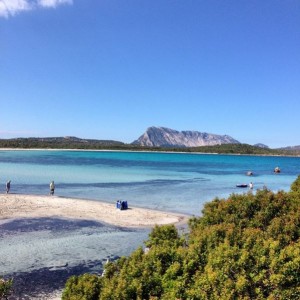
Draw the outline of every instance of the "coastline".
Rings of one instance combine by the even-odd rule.
[[[116,226],[123,227],[143,228],[152,227],[156,225],[162,225],[171,224],[178,225],[185,224],[190,216],[182,214],[172,213],[134,207],[129,206],[128,210],[120,210],[116,208],[116,205],[100,201],[69,198],[54,196],[15,194],[0,194],[0,223],[8,221],[12,219],[29,218],[54,217],[71,219],[92,220],[105,223]]]
[[[300,154],[293,154],[289,155],[285,154],[255,154],[249,153],[251,154],[241,153],[229,153],[207,152],[196,152],[174,151],[169,151],[161,150],[163,151],[153,150],[154,151],[146,150],[133,150],[125,149],[127,150],[121,149],[95,149],[63,148],[0,148],[0,151],[51,151],[80,152],[112,152],[147,153],[154,153],[177,154],[182,154],[205,155],[216,155],[237,156],[241,156],[276,157],[292,157],[299,158]]]

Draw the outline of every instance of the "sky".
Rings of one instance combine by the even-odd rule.
[[[272,148],[300,145],[300,0],[158,0],[0,0],[0,138],[72,136],[83,138],[121,141],[127,143],[133,142],[151,126],[162,126],[180,131],[190,130],[231,136],[241,142],[250,144],[263,143]]]

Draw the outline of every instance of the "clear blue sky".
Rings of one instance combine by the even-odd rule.
[[[112,139],[130,143],[136,139],[150,126],[163,126],[178,130],[191,130],[219,134],[227,134],[244,143],[254,144],[260,142],[272,147],[300,145],[300,0],[251,0],[217,0],[96,0],[0,0],[0,138],[26,137],[75,136],[83,138]]]

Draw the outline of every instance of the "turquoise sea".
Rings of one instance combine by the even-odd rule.
[[[300,172],[300,157],[279,157],[228,155],[137,152],[89,151],[0,151],[0,182],[5,190],[5,182],[11,179],[11,192],[30,194],[48,194],[50,181],[54,180],[56,184],[56,195],[90,199],[112,202],[121,199],[127,200],[130,205],[199,215],[204,203],[211,200],[215,197],[226,197],[233,192],[246,192],[237,188],[235,184],[254,182],[254,189],[266,187],[275,191],[280,189],[287,190]],[[282,172],[278,174],[273,174],[275,166],[279,166]],[[250,169],[255,175],[251,177],[245,175]]]
[[[274,191],[283,190],[288,191],[292,183],[300,173],[300,157],[279,157],[231,155],[137,152],[93,151],[57,151],[23,150],[21,151],[0,151],[0,192],[5,193],[5,182],[11,179],[11,193],[18,193],[44,195],[49,194],[49,183],[54,179],[56,186],[55,195],[104,201],[114,203],[118,200],[127,200],[130,206],[142,207],[184,213],[191,215],[200,215],[204,204],[216,197],[225,198],[232,193],[247,193],[249,188],[237,189],[236,184],[253,182],[255,190],[265,187]],[[127,229],[89,221],[67,220],[42,218],[40,219],[14,220],[7,222],[0,222],[0,276],[15,277],[14,297],[26,299],[43,299],[41,292],[46,294],[45,299],[49,299],[47,293],[61,289],[69,276],[86,272],[100,273],[107,258],[114,259],[122,255],[128,255],[146,240],[150,229]],[[278,166],[281,170],[281,174],[274,174],[273,169]],[[252,171],[254,175],[250,177],[245,175],[247,171]]]

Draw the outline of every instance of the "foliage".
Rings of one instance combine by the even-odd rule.
[[[291,191],[295,192],[297,192],[295,193],[300,192],[300,175],[293,183],[291,186]]]
[[[300,150],[291,148],[292,149],[277,149],[263,148],[246,144],[224,144],[211,146],[191,147],[153,147],[141,146],[133,144],[126,144],[122,142],[109,140],[104,140],[82,139],[74,137],[55,137],[51,138],[26,138],[4,139],[0,139],[0,148],[16,148],[29,149],[33,148],[40,149],[79,149],[102,150],[115,150],[138,151],[159,151],[182,152],[192,153],[191,152],[227,154],[261,155],[300,155]]]
[[[14,280],[10,279],[6,280],[0,277],[0,299],[7,299],[12,289],[13,281]]]
[[[79,300],[97,300],[102,287],[102,278],[96,275],[89,274],[85,274],[81,276],[74,276],[70,277],[67,283],[63,292],[62,299]]]
[[[97,296],[99,300],[120,299],[160,299],[164,300],[175,299],[245,299],[300,299],[300,177],[292,184],[290,193],[281,191],[274,193],[266,189],[241,195],[233,194],[227,199],[216,199],[205,205],[201,217],[194,217],[189,220],[189,233],[187,237],[181,237],[174,225],[156,226],[145,243],[149,251],[145,251],[140,247],[129,256],[107,265],[105,276],[99,279],[101,284]],[[69,293],[64,292],[64,299],[78,299],[67,296],[73,294],[82,295],[80,299],[93,299],[84,295],[89,291],[85,288],[89,281],[84,283],[84,276],[70,278],[65,288]],[[72,283],[80,280],[81,285]]]

